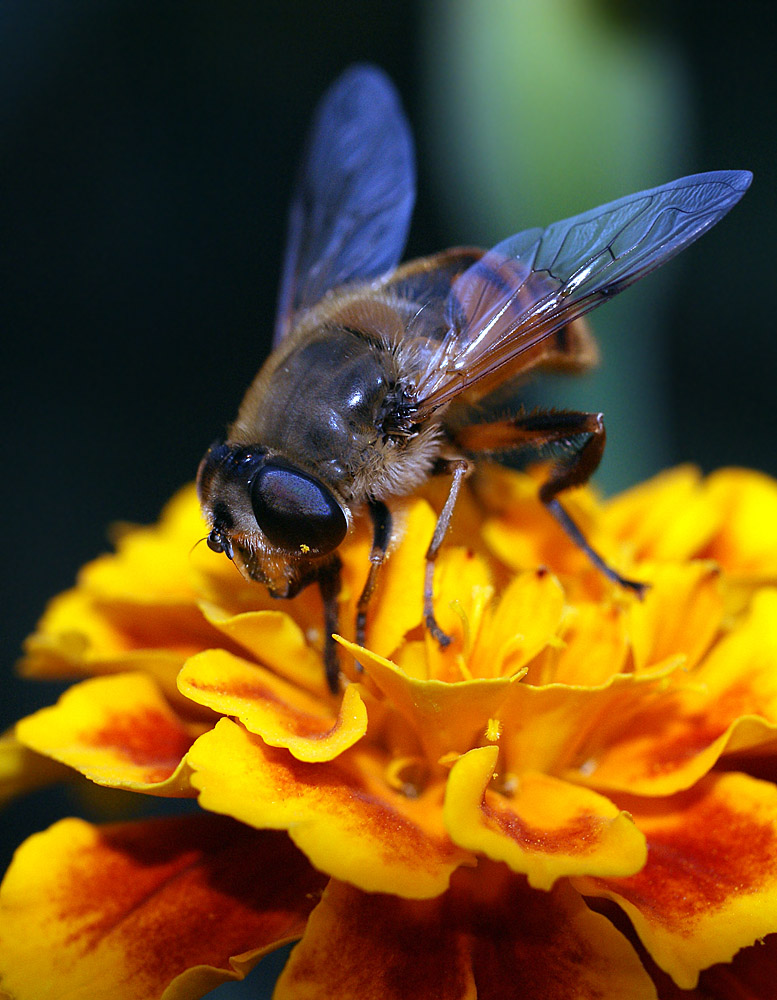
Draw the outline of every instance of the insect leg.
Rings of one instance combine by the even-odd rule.
[[[441,458],[438,462],[434,472],[452,472],[452,479],[450,489],[442,510],[438,518],[434,533],[426,553],[426,564],[424,594],[424,619],[426,628],[443,649],[452,640],[440,627],[436,621],[433,610],[433,590],[434,564],[441,545],[447,532],[462,483],[473,467],[471,462],[464,458],[449,459]]]
[[[324,614],[324,642],[323,655],[326,677],[329,688],[333,694],[337,694],[339,690],[339,665],[336,645],[333,634],[338,632],[338,598],[341,581],[341,560],[336,555],[321,568],[317,580],[323,602]]]
[[[602,414],[585,413],[570,411],[552,411],[518,415],[513,418],[464,428],[457,435],[457,441],[465,450],[492,452],[514,450],[530,447],[538,450],[548,446],[559,445],[568,448],[568,454],[554,464],[548,479],[539,490],[539,498],[564,531],[604,576],[621,586],[643,596],[647,588],[645,584],[625,578],[613,568],[590,546],[581,530],[558,500],[557,495],[567,489],[585,484],[598,467],[604,450],[606,435]]]
[[[366,638],[366,618],[368,606],[376,585],[379,570],[385,558],[391,534],[392,524],[391,514],[387,506],[381,501],[370,501],[368,507],[373,526],[373,542],[370,554],[370,566],[368,576],[357,603],[356,632],[356,643],[363,646]]]

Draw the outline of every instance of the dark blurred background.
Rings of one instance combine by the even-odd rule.
[[[606,2],[602,0],[392,0],[267,3],[227,0],[218,3],[112,0],[5,0],[0,11],[0,208],[3,354],[2,491],[6,580],[3,602],[1,726],[50,699],[40,686],[15,680],[11,667],[48,597],[72,584],[78,566],[104,550],[111,521],[152,521],[171,492],[193,477],[203,449],[227,424],[266,351],[284,238],[285,215],[296,159],[313,106],[327,84],[351,61],[369,59],[385,67],[399,87],[418,141],[419,196],[408,256],[422,255],[456,243],[488,243],[685,173],[742,166],[755,172],[754,186],[732,215],[661,274],[652,276],[592,317],[603,346],[603,370],[552,397],[606,413],[610,442],[599,482],[609,492],[676,461],[752,465],[776,474],[774,400],[777,347],[769,288],[775,218],[776,81],[771,2]],[[7,862],[13,842],[58,815],[39,794],[5,814],[1,861]]]

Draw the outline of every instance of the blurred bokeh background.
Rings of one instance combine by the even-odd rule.
[[[456,243],[493,244],[505,236],[693,171],[750,167],[756,180],[742,204],[698,245],[591,317],[602,344],[603,368],[591,377],[548,389],[552,402],[605,411],[610,442],[598,483],[609,492],[676,461],[752,465],[777,474],[774,404],[777,344],[770,290],[777,211],[775,189],[777,77],[769,0],[671,3],[666,0],[342,0],[325,6],[316,0],[195,2],[111,0],[5,0],[0,13],[0,232],[2,236],[2,512],[6,580],[3,591],[1,726],[50,699],[52,693],[12,677],[12,664],[48,597],[71,584],[79,566],[105,549],[108,525],[115,520],[150,521],[175,488],[193,477],[202,452],[229,420],[267,348],[284,237],[285,215],[295,164],[312,107],[326,86],[350,62],[367,59],[384,66],[401,91],[418,143],[419,196],[408,256],[425,254]],[[67,792],[64,800],[38,795],[11,807],[2,822],[2,863],[22,836],[85,804]]]

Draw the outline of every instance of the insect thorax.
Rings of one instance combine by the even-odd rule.
[[[273,354],[249,391],[229,437],[236,442],[260,444],[318,477],[334,489],[347,504],[359,504],[370,498],[380,499],[412,490],[428,473],[436,451],[436,429],[415,427],[412,422],[412,382],[400,369],[398,359],[387,342],[353,327],[322,325],[313,332],[290,336],[288,347]]]

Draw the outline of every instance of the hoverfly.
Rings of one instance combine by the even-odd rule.
[[[433,568],[462,484],[475,456],[552,446],[562,449],[540,491],[540,500],[603,574],[622,586],[641,592],[641,584],[623,578],[590,547],[557,498],[562,491],[586,482],[599,464],[606,440],[602,414],[564,411],[528,412],[485,423],[470,423],[461,415],[511,378],[542,368],[584,369],[597,352],[581,316],[678,253],[722,218],[743,195],[752,177],[746,171],[721,171],[691,176],[621,199],[569,219],[512,236],[488,251],[460,247],[399,266],[414,201],[414,156],[410,131],[391,82],[375,67],[355,66],[346,71],[324,96],[315,115],[292,202],[273,351],[250,386],[225,441],[214,443],[201,461],[197,483],[211,550],[225,553],[248,579],[264,584],[275,598],[291,597],[315,581],[323,597],[325,625],[324,662],[329,688],[335,693],[340,682],[335,644],[340,567],[337,549],[365,508],[371,517],[373,538],[368,578],[357,605],[357,641],[364,642],[367,607],[393,534],[389,500],[410,493],[433,474],[449,473],[451,486],[426,555],[425,626],[442,645],[449,641],[435,621],[432,605]]]

